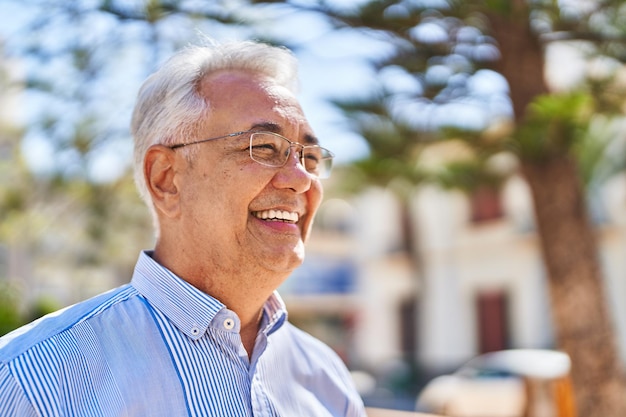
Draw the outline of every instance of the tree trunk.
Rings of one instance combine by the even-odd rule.
[[[563,154],[538,161],[522,160],[522,170],[532,191],[537,225],[545,265],[547,272],[558,347],[568,353],[572,360],[572,376],[579,417],[626,417],[626,381],[622,373],[622,364],[617,352],[616,339],[606,301],[594,232],[587,213],[583,187],[575,161],[569,157],[569,150],[563,149]],[[539,41],[530,29],[529,13],[526,0],[510,0],[511,10],[506,14],[490,14],[489,18],[502,55],[496,68],[509,82],[516,123],[523,124],[528,105],[537,95],[549,93],[544,78],[544,51]]]
[[[508,15],[493,13],[488,14],[494,37],[498,42],[501,57],[495,65],[495,69],[506,78],[509,85],[515,120],[519,122],[524,118],[528,104],[532,102],[535,97],[549,92],[544,77],[544,53],[541,43],[530,27],[528,6],[525,0],[511,0],[513,11]]]
[[[626,417],[626,389],[609,311],[607,307],[597,252],[597,246],[593,229],[588,220],[584,195],[575,162],[566,157],[560,157],[541,163],[524,162],[523,170],[533,194],[537,226],[539,231],[542,251],[549,279],[550,294],[558,346],[570,355],[573,364],[572,375],[579,417]]]

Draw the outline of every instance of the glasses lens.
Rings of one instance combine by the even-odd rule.
[[[253,133],[250,138],[250,155],[253,160],[263,165],[275,167],[283,166],[287,160],[290,148],[290,143],[279,136],[269,133]]]
[[[259,132],[253,133],[250,137],[250,155],[251,159],[263,165],[274,167],[281,167],[286,163],[289,156],[292,145],[288,140],[278,135],[271,133]],[[333,156],[331,152],[324,148],[317,146],[304,146],[301,151],[301,161],[307,172],[320,178],[328,178],[331,170]]]
[[[311,146],[309,147],[305,147],[302,151],[302,159],[305,169],[310,173],[320,178],[324,179],[329,177],[332,165],[332,154],[324,148],[316,146]]]

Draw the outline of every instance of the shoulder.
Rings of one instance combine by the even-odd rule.
[[[7,363],[37,345],[47,341],[69,330],[82,323],[100,315],[132,297],[137,296],[137,291],[128,284],[69,307],[47,315],[0,338],[0,363]]]
[[[281,344],[280,359],[281,366],[292,371],[292,377],[308,390],[314,393],[316,398],[330,410],[332,415],[355,416],[364,416],[363,402],[354,384],[351,374],[340,356],[329,346],[313,336],[287,322],[281,329],[285,339],[276,344]]]
[[[328,370],[332,369],[342,375],[348,376],[348,371],[343,361],[337,353],[330,346],[308,333],[298,328],[289,322],[286,322],[284,326],[284,332],[291,340],[290,346],[296,350],[300,361],[308,364],[309,368],[316,368],[321,367]]]
[[[299,328],[287,321],[285,324],[285,330],[293,340],[297,341],[297,343],[303,347],[313,349],[313,351],[320,351],[324,353],[330,353],[334,354],[334,351],[326,344],[320,340],[310,334]]]

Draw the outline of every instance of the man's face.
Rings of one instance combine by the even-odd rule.
[[[314,215],[321,201],[322,189],[319,180],[307,173],[300,163],[294,148],[285,166],[279,168],[263,166],[251,160],[249,154],[249,134],[198,144],[191,163],[182,175],[181,194],[182,222],[190,251],[194,251],[200,262],[204,260],[225,271],[244,271],[250,267],[279,272],[289,272],[302,263],[304,255],[303,243],[310,231]],[[207,98],[212,110],[199,137],[192,140],[221,136],[235,132],[253,129],[274,131],[295,142],[313,144],[314,136],[296,99],[288,90],[242,72],[222,72],[213,75],[200,86],[201,94]]]

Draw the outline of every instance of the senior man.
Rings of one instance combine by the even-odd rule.
[[[294,94],[297,79],[295,58],[286,50],[248,41],[184,49],[147,79],[139,93],[131,123],[135,144],[135,172],[138,189],[153,213],[157,236],[154,250],[141,253],[129,284],[34,322],[0,339],[0,416],[365,416],[365,411],[345,366],[329,347],[289,324],[284,304],[275,290],[304,259],[304,245],[322,197],[321,179],[329,175],[333,154],[320,146]]]

